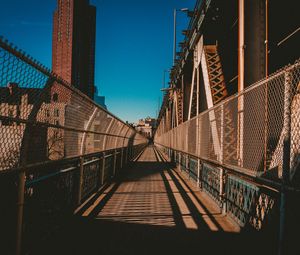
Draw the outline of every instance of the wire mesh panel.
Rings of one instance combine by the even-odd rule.
[[[89,98],[31,58],[13,48],[1,39],[0,44],[0,141],[0,170],[10,169],[24,164],[42,162],[48,160],[55,160],[117,148],[123,144],[117,141],[124,139],[128,140],[135,134],[134,130],[116,117],[96,104]],[[143,136],[139,135],[133,137],[133,144],[147,143]],[[126,134],[121,130],[132,129],[131,135]]]
[[[0,38],[0,172],[1,202],[7,206],[1,211],[0,219],[1,231],[5,231],[7,238],[6,244],[12,247],[7,254],[13,254],[17,242],[19,249],[23,243],[23,253],[28,255],[36,243],[47,237],[50,232],[57,231],[59,225],[64,222],[65,216],[70,216],[79,204],[115,174],[116,168],[121,166],[119,158],[115,163],[115,158],[111,151],[118,153],[125,151],[124,163],[129,160],[128,150],[133,151],[133,156],[141,151],[148,141],[144,136],[137,134],[134,129],[94,102],[75,88],[30,57],[15,48]],[[111,149],[104,160],[102,154],[109,149]],[[15,236],[15,231],[19,234],[16,243]],[[1,222],[7,219],[7,223]]]
[[[187,144],[188,148],[187,149],[190,153],[195,154],[196,154],[197,135],[196,131],[197,131],[196,127],[197,123],[197,119],[195,118],[188,122],[187,124],[188,136],[187,140]]]
[[[209,156],[209,149],[211,145],[210,143],[210,139],[209,139],[211,131],[210,130],[210,126],[208,125],[209,121],[208,115],[202,115],[198,117],[199,119],[199,145],[198,143],[199,149],[199,156],[204,158],[208,158]]]
[[[291,108],[291,171],[290,175],[292,180],[294,180],[294,183],[300,183],[300,175],[299,171],[300,161],[300,61],[296,65],[290,68],[291,80],[291,91],[292,95]]]
[[[263,171],[264,159],[265,128],[266,122],[265,116],[266,100],[265,89],[266,85],[264,83],[264,86],[260,86],[246,92],[245,95],[242,95],[237,98],[238,102],[240,105],[240,112],[242,112],[240,123],[240,129],[242,132],[240,140],[241,139],[239,161],[240,159],[240,166],[244,167],[248,169],[259,171]],[[241,106],[242,102],[244,104]]]
[[[239,135],[238,128],[238,101],[237,99],[234,99],[224,102],[223,107],[223,117],[222,115],[223,121],[223,140],[220,141],[223,145],[223,163],[231,165],[238,165],[238,133]]]
[[[196,117],[181,124],[170,131],[166,131],[163,125],[159,124],[155,136],[155,142],[164,146],[209,160],[230,166],[242,172],[253,176],[262,174],[271,175],[276,178],[281,178],[282,174],[283,146],[284,139],[290,134],[291,138],[291,152],[290,177],[293,178],[299,167],[300,161],[299,153],[300,149],[299,142],[300,124],[299,111],[300,99],[299,95],[300,87],[300,65],[297,61],[293,66],[289,66],[249,87],[239,94],[229,98],[200,114]],[[172,139],[169,138],[169,132],[172,132]],[[169,143],[170,139],[172,143],[170,147]]]
[[[82,198],[83,202],[85,198],[86,198],[96,190],[99,186],[100,177],[103,158],[102,159],[99,155],[98,157],[93,157],[89,159],[85,159],[88,161],[84,163],[83,171],[82,190]]]

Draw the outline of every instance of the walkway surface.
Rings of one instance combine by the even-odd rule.
[[[172,169],[162,156],[154,147],[149,146],[141,155],[131,168],[127,170],[119,179],[94,196],[78,209],[74,220],[47,249],[42,254],[89,254],[118,255],[169,254],[225,254],[250,254],[251,247],[249,240],[240,237],[239,228],[228,218],[220,213],[219,209],[206,194],[201,192],[179,173]],[[237,247],[242,247],[242,251]]]

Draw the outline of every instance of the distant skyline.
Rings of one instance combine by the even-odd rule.
[[[141,1],[137,0],[90,0],[91,4],[95,5],[97,9],[96,30],[96,56],[95,83],[101,95],[106,97],[106,103],[109,111],[125,121],[134,122],[147,116],[156,117],[159,98],[161,103],[162,94],[160,90],[163,83],[163,72],[171,67],[172,63],[173,29],[173,8],[188,8],[193,9],[196,0],[176,0],[172,1],[148,0]],[[0,19],[0,34],[36,59],[50,68],[52,52],[52,23],[53,13],[57,5],[57,0],[46,0],[42,1],[34,0],[13,0],[7,1],[1,0]],[[188,20],[185,14],[179,12],[177,22],[177,42],[182,40],[181,30],[186,28]]]

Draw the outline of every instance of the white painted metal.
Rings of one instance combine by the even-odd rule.
[[[84,130],[87,131],[89,128],[96,115],[98,111],[98,107],[97,109],[96,106],[93,112],[85,126]],[[84,153],[86,139],[87,135],[85,131],[84,133],[81,141],[80,151],[80,155],[83,155]]]
[[[108,126],[107,127],[106,131],[104,132],[107,134],[111,127],[114,121],[114,120],[112,117],[111,120]],[[107,136],[105,136],[103,140],[103,150],[107,149],[106,148],[106,144]]]
[[[189,121],[191,117],[192,104],[193,98],[194,85],[195,81],[194,83],[195,77],[195,67],[193,70],[192,77],[192,81],[190,93],[189,104],[188,119]]]
[[[177,92],[175,89],[174,94],[174,100],[175,108],[176,122],[176,126],[180,125],[179,124],[178,119],[179,119],[178,114],[178,103],[177,96]]]
[[[244,50],[245,46],[244,44],[245,38],[244,23],[245,19],[244,14],[244,0],[239,0],[238,15],[238,70],[238,92],[242,92],[244,89]],[[239,97],[238,106],[238,110],[239,114],[238,116],[240,125],[238,131],[238,155],[239,165],[243,167],[243,150],[244,144],[243,146],[244,128],[244,99],[243,95]]]

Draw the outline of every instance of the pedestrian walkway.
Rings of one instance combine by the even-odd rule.
[[[221,213],[219,208],[205,193],[201,192],[179,172],[171,168],[169,163],[165,160],[163,155],[153,146],[148,146],[138,158],[131,168],[124,171],[120,178],[90,199],[76,211],[76,217],[65,231],[54,241],[55,245],[46,250],[51,254],[100,254],[111,255],[118,254],[122,255],[165,254],[191,254],[198,250],[200,254],[241,254],[238,248],[250,243],[239,233],[240,229],[226,216]],[[249,254],[254,247],[250,247],[243,251],[243,254]]]
[[[89,207],[81,214],[84,216],[92,216],[97,219],[129,223],[153,225],[191,229],[209,229],[213,231],[224,231],[237,232],[237,228],[229,222],[227,218],[220,213],[220,209],[202,194],[195,189],[191,189],[182,179],[177,172],[172,170],[163,162],[163,158],[154,147],[147,147],[137,161],[135,165],[122,180],[121,184],[113,184]],[[111,198],[105,200],[106,195]]]

